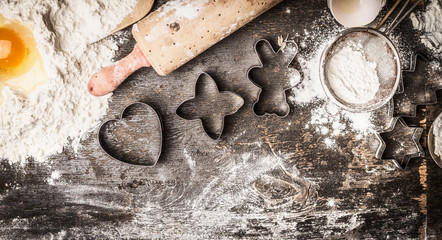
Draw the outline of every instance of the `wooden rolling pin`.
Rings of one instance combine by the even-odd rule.
[[[172,72],[249,22],[284,0],[171,0],[139,22],[132,28],[132,33],[137,42],[131,54],[115,64],[105,68],[92,76],[88,84],[88,90],[92,95],[101,96],[109,93],[116,89],[126,78],[141,67],[153,67],[158,74],[164,76]]]

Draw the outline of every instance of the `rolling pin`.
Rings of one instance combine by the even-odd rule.
[[[172,72],[209,48],[283,0],[171,0],[133,26],[132,33],[137,43],[129,55],[113,65],[102,69],[91,77],[88,84],[88,90],[92,95],[99,96],[105,95],[116,89],[127,77],[140,68],[152,66],[159,75],[164,76]]]

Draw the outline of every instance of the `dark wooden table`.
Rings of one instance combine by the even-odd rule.
[[[311,109],[319,102],[302,106],[291,104],[290,114],[284,118],[269,116],[257,117],[251,109],[259,90],[245,77],[248,68],[259,63],[252,46],[259,38],[267,38],[276,48],[277,36],[290,34],[298,43],[308,38],[314,42],[324,41],[307,36],[306,32],[330,32],[341,27],[330,17],[323,20],[322,16],[330,14],[324,0],[299,1],[286,0],[169,76],[160,78],[152,69],[143,69],[135,73],[116,91],[104,120],[115,118],[127,104],[140,100],[150,104],[159,111],[164,123],[163,152],[156,167],[133,166],[113,160],[100,149],[94,133],[83,142],[84,147],[75,155],[70,147],[59,155],[52,157],[46,165],[31,161],[23,167],[9,165],[5,160],[0,166],[0,239],[44,238],[89,239],[121,238],[126,239],[294,239],[351,238],[394,239],[441,238],[442,223],[441,192],[442,172],[429,156],[411,160],[406,170],[397,170],[391,161],[376,160],[375,155],[378,142],[373,132],[360,141],[351,132],[338,138],[335,148],[331,149],[322,144],[323,136],[305,128],[311,117]],[[210,73],[221,90],[236,92],[245,99],[245,104],[236,114],[226,118],[224,133],[220,140],[214,141],[205,135],[200,123],[187,121],[177,116],[174,111],[185,100],[193,96],[195,80],[202,71]],[[411,55],[417,52],[431,55],[418,41],[418,32],[412,29],[410,20],[405,20],[393,35],[400,48],[405,69]],[[405,118],[408,124],[426,127],[421,142],[425,146],[425,134],[431,123],[441,111],[441,104],[430,106],[419,106],[416,118]],[[127,54],[135,43],[132,39],[123,44],[117,59]],[[318,44],[308,44],[298,53],[304,57],[316,50]],[[292,66],[303,72],[295,58]],[[61,177],[50,179],[53,172],[59,172]],[[156,8],[166,1],[158,1]],[[394,1],[387,1],[390,7]]]

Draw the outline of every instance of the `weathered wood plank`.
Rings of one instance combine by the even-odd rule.
[[[429,158],[412,160],[406,171],[395,170],[393,163],[374,159],[377,141],[373,133],[360,140],[351,132],[338,138],[335,148],[329,148],[322,143],[324,136],[304,127],[310,121],[313,105],[291,105],[290,114],[285,118],[255,116],[251,108],[259,89],[248,81],[246,71],[259,62],[252,47],[257,39],[265,38],[276,44],[277,36],[291,34],[297,42],[306,41],[300,53],[306,56],[316,50],[318,40],[306,33],[336,30],[336,22],[330,17],[325,21],[318,17],[328,13],[325,1],[293,1],[287,0],[167,77],[160,77],[151,69],[140,69],[116,90],[105,120],[117,117],[125,106],[135,101],[145,101],[158,110],[163,120],[164,132],[163,152],[156,167],[140,167],[114,161],[101,151],[94,135],[87,137],[77,155],[67,148],[64,153],[53,157],[48,164],[29,163],[23,168],[4,163],[0,164],[0,237],[9,239],[58,237],[62,238],[205,239],[218,239],[371,238],[439,238],[442,226],[440,204],[442,193],[440,189],[441,171]],[[221,90],[232,91],[245,98],[245,104],[235,115],[226,117],[224,133],[218,142],[206,137],[200,123],[183,120],[174,113],[181,102],[193,96],[195,82],[202,71],[209,72]],[[410,21],[404,21],[403,33],[396,32],[395,41],[399,40],[404,63],[414,51],[426,51],[421,45],[415,45],[418,36],[410,28]],[[418,117],[406,121],[417,126],[427,116],[429,125],[440,111],[439,105],[418,109]],[[131,40],[123,44],[117,59],[129,53],[135,42]],[[61,174],[60,178],[50,178],[55,170]],[[296,59],[292,64],[302,73]],[[158,1],[156,8],[166,1]]]

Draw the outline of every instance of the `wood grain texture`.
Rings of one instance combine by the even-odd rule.
[[[282,1],[283,0],[249,0],[245,1],[227,0],[221,0],[219,1],[172,1],[153,12],[148,16],[137,23],[137,27],[132,30],[133,35],[144,54],[157,73],[163,76],[167,75],[183,65],[232,33]]]
[[[160,77],[151,69],[140,69],[115,91],[109,110],[103,121],[117,118],[124,107],[135,101],[150,103],[161,115],[164,128],[163,152],[156,167],[133,166],[113,160],[100,150],[94,131],[83,143],[83,148],[75,155],[70,147],[61,154],[54,156],[45,164],[35,163],[31,160],[23,167],[9,165],[6,160],[0,164],[0,238],[5,239],[107,239],[111,238],[134,239],[315,239],[331,238],[414,239],[422,238],[439,239],[442,233],[441,187],[442,171],[428,157],[411,160],[407,170],[397,170],[392,162],[376,160],[374,156],[378,143],[373,133],[359,140],[352,131],[339,137],[334,148],[329,148],[322,143],[324,136],[306,127],[312,116],[313,105],[290,105],[290,114],[284,118],[254,115],[252,105],[257,99],[259,89],[246,78],[249,67],[260,64],[252,47],[258,39],[265,38],[276,45],[277,36],[291,34],[295,41],[308,43],[300,49],[300,56],[307,56],[317,50],[318,39],[308,33],[333,31],[338,25],[331,17],[321,21],[320,16],[330,15],[324,0],[300,1],[286,0],[168,76]],[[226,117],[224,131],[220,140],[214,141],[205,135],[200,123],[185,120],[174,114],[177,107],[185,100],[194,96],[194,85],[202,71],[208,72],[216,82],[220,91],[232,91],[244,98],[245,104],[236,114]],[[412,22],[405,20],[392,39],[400,46],[405,67],[413,51],[428,54],[423,46],[417,44],[418,34],[410,28]],[[405,118],[406,122],[413,126],[428,127],[441,110],[442,95],[438,93],[439,105],[417,108],[416,118]],[[130,52],[136,42],[132,39],[123,45],[115,58],[119,59]],[[299,61],[295,59],[292,65],[303,74]],[[156,9],[166,1],[156,1]],[[54,172],[61,173],[59,179]],[[390,7],[395,1],[388,1]]]
[[[112,30],[112,34],[124,29],[125,28],[132,25],[142,19],[149,13],[153,6],[154,2],[154,0],[139,0],[135,6],[133,11],[126,16],[123,20],[116,28]]]

